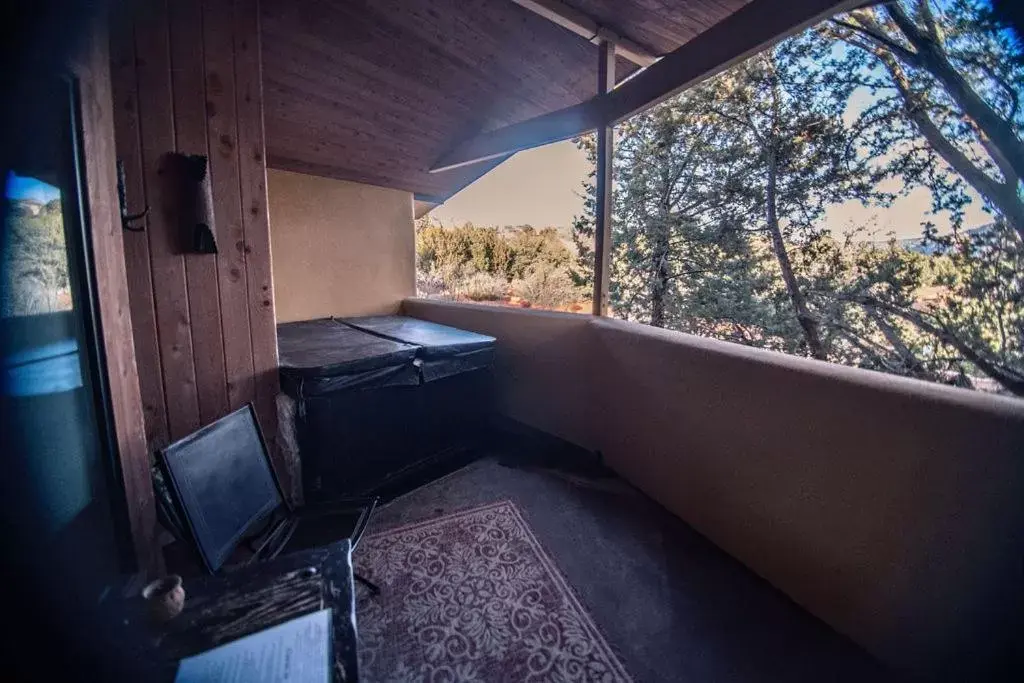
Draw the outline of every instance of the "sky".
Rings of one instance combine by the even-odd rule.
[[[589,170],[585,154],[569,140],[517,154],[450,198],[431,212],[431,217],[446,226],[459,225],[468,221],[481,226],[530,224],[536,227],[570,225],[574,216],[582,214],[584,201],[581,194],[581,185]],[[917,188],[888,208],[866,207],[856,200],[831,207],[826,214],[826,225],[837,237],[855,227],[866,226],[880,241],[892,233],[898,238],[921,237],[921,221],[933,220],[942,232],[950,230],[948,216],[930,214],[931,196],[926,188]],[[964,227],[969,228],[991,222],[991,217],[982,210],[980,198],[975,195],[975,201],[966,211]]]
[[[536,227],[568,227],[575,216],[582,214],[584,203],[581,186],[590,169],[584,153],[570,140],[518,153],[434,209],[430,216],[448,227],[469,222],[480,226],[530,224]],[[925,188],[916,188],[887,208],[866,206],[855,200],[830,207],[825,216],[826,227],[837,237],[857,228],[867,228],[869,239],[884,240],[891,234],[899,239],[921,237],[923,221],[933,221],[940,232],[948,232],[951,228],[948,214],[931,215],[931,193]],[[843,118],[849,126],[863,111],[875,101],[866,88],[857,88],[852,95]],[[971,189],[972,204],[965,209],[964,228],[971,228],[992,222],[992,217],[983,211],[981,197]],[[898,193],[902,186],[897,179],[886,184],[885,190]]]
[[[44,203],[60,197],[59,189],[49,184],[30,177],[19,176],[10,171],[7,178],[6,189],[6,196],[10,199],[29,199]]]
[[[572,141],[565,141],[518,153],[431,211],[431,217],[447,226],[469,222],[479,225],[509,225],[530,224],[536,227],[554,226],[559,227],[570,225],[574,216],[583,212],[582,183],[589,171],[589,164],[583,151],[576,148]]]

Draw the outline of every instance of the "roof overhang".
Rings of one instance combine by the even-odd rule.
[[[720,70],[805,25],[852,4],[830,0],[680,0],[658,3],[656,12],[643,0],[378,0],[372,3],[317,0],[263,0],[261,33],[267,152],[270,167],[401,189],[445,199],[517,151],[572,137],[608,122],[616,122]],[[616,75],[619,86],[606,95],[597,95],[598,46],[591,42],[617,41]],[[623,84],[643,60],[666,55]]]

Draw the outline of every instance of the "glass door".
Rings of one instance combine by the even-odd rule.
[[[16,159],[4,180],[6,212],[0,256],[0,320],[3,341],[1,389],[10,417],[4,442],[16,444],[8,470],[24,499],[28,523],[43,537],[41,542],[62,556],[74,557],[76,573],[97,589],[125,568],[126,550],[122,493],[118,489],[105,391],[105,370],[98,340],[97,313],[85,230],[87,225],[79,165],[74,85],[57,79],[42,90],[49,116],[32,127],[36,138]]]

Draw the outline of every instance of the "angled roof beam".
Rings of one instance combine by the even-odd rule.
[[[595,44],[602,42],[615,43],[616,54],[642,67],[648,67],[659,58],[653,51],[617,34],[602,26],[585,14],[557,0],[511,0],[517,4],[565,28]]]
[[[582,103],[478,135],[460,144],[446,154],[429,171],[439,172],[563,140],[591,131],[602,125],[611,126],[700,82],[755,54],[782,39],[833,15],[865,4],[862,0],[754,0],[606,94],[600,94]]]

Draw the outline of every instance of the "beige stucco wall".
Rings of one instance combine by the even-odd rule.
[[[411,296],[415,290],[413,203],[411,194],[407,192],[291,172],[268,169],[268,187],[275,299],[278,323],[329,316],[350,316],[395,313],[404,297]]]
[[[496,378],[499,386],[497,398],[499,410],[511,418],[589,449],[599,449],[590,408],[591,353],[594,349],[590,327],[591,316],[490,306],[407,299],[403,304],[403,312],[408,315],[489,335],[499,340],[495,361]]]
[[[402,308],[409,315],[489,334],[498,338],[496,377],[501,409],[512,418],[599,451],[621,475],[823,620],[896,667],[932,674],[965,663],[975,674],[994,664],[990,656],[1020,637],[1022,539],[1024,524],[1024,401],[1007,399],[804,359],[614,320],[463,304],[407,299]]]

